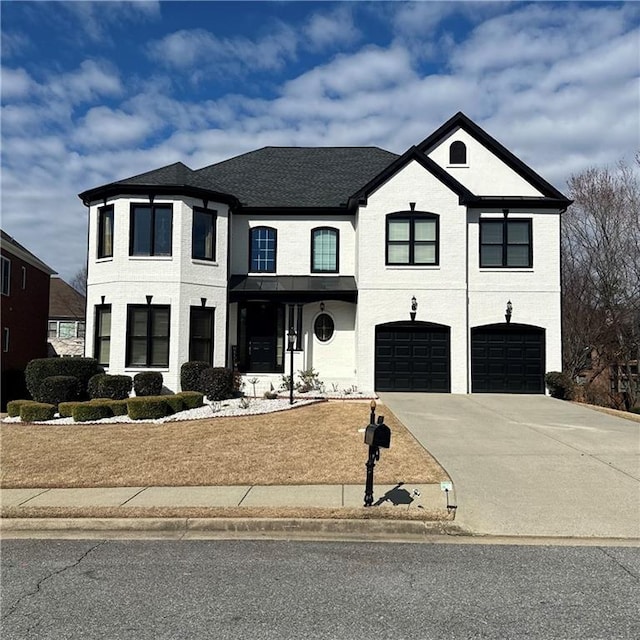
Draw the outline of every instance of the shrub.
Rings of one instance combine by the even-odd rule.
[[[297,372],[300,380],[295,386],[296,390],[302,393],[305,393],[310,391],[319,390],[322,383],[319,379],[319,373],[317,372],[312,367],[306,370],[301,370]]]
[[[184,404],[185,409],[189,409],[198,408],[203,406],[203,394],[199,392],[195,391],[183,391],[178,394],[182,399]]]
[[[113,411],[107,402],[97,402],[93,401],[91,402],[77,403],[73,410],[72,415],[75,422],[84,422],[98,420],[114,416],[113,415]]]
[[[16,417],[20,416],[20,410],[23,405],[33,403],[33,400],[18,399],[7,402],[7,412],[9,417]]]
[[[201,384],[205,394],[210,401],[218,401],[227,399],[233,397],[233,381],[234,375],[231,369],[218,367],[207,369],[201,373]]]
[[[104,372],[98,364],[97,360],[93,358],[82,358],[70,357],[68,358],[45,358],[30,360],[25,370],[25,379],[28,391],[35,400],[40,385],[45,378],[56,376],[75,376],[78,380],[77,397],[83,400],[87,395],[87,389],[90,378],[98,373]]]
[[[27,403],[22,405],[20,411],[20,417],[23,422],[31,422],[52,420],[55,417],[56,407],[52,404],[36,402]]]
[[[160,396],[164,401],[168,408],[170,413],[177,413],[183,411],[185,407],[184,399],[180,395],[177,394],[173,395]]]
[[[58,375],[49,377],[41,381],[35,396],[37,402],[52,404],[57,406],[60,402],[68,402],[74,400],[78,397],[78,390],[79,380],[74,376],[69,376]]]
[[[195,391],[205,393],[201,386],[201,373],[210,367],[209,363],[202,361],[191,361],[181,364],[180,382],[182,391]]]
[[[159,396],[142,397],[130,398],[127,402],[128,415],[133,420],[142,420],[157,419],[167,416],[168,407],[163,397]]]
[[[77,406],[86,403],[79,401],[75,401],[71,402],[63,402],[58,405],[58,411],[61,417],[72,417],[74,408]]]
[[[629,409],[629,412],[636,414],[640,414],[640,407],[634,407]]]
[[[548,372],[545,376],[545,383],[552,397],[560,399],[570,400],[573,396],[573,391],[574,383],[566,373],[560,372]]]
[[[136,395],[145,397],[152,396],[157,396],[162,393],[163,377],[160,372],[142,372],[135,375],[133,380],[133,384]]]
[[[127,399],[119,399],[117,400],[112,400],[109,402],[109,406],[111,409],[114,416],[122,416],[127,415],[128,411],[127,406]]]
[[[125,375],[119,375],[97,374],[90,379],[88,385],[88,391],[89,395],[92,399],[99,398],[106,398],[116,400],[120,400],[128,398],[133,385],[132,377]]]

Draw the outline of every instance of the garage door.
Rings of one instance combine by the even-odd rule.
[[[375,387],[377,391],[434,392],[450,392],[450,328],[444,326],[413,322],[378,326],[376,330],[375,357]]]
[[[527,325],[502,324],[475,328],[471,330],[471,359],[472,393],[544,393],[544,371],[545,367],[544,350],[544,329]]]

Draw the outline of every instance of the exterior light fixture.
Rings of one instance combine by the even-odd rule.
[[[320,311],[323,312],[324,312],[325,308],[325,304],[322,300],[322,302],[320,302]]]
[[[151,304],[153,296],[151,295],[146,295],[146,300],[148,305],[152,305]]]
[[[296,333],[293,327],[290,327],[288,334],[288,342],[290,354],[290,395],[289,397],[291,406],[294,402],[293,398],[294,380],[293,371],[294,351],[294,347],[296,340]]]
[[[105,303],[106,296],[102,295],[101,296],[101,304],[104,305]]]
[[[207,306],[206,305],[207,299],[205,297],[201,297],[201,305],[203,308]]]
[[[506,307],[505,314],[505,319],[508,325],[510,323],[512,315],[513,307],[512,302],[509,300]]]
[[[414,295],[411,299],[411,308],[410,315],[411,321],[415,321],[418,304],[417,300],[415,296]]]

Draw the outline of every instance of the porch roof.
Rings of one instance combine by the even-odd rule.
[[[357,302],[357,286],[354,276],[279,276],[269,275],[259,276],[235,275],[230,278],[229,289],[231,302],[243,300],[258,299],[277,300],[283,302],[312,302],[332,299],[353,302]]]

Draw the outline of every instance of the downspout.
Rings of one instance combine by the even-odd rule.
[[[89,296],[88,284],[89,280],[89,253],[90,231],[90,201],[83,201],[83,203],[87,208],[87,225],[86,264],[85,300],[85,326],[84,349],[83,349],[85,357],[91,357],[87,350],[89,333],[85,330],[89,325],[89,306],[87,303]],[[95,336],[95,315],[94,317],[94,321],[91,334]],[[114,229],[115,227],[115,206],[114,208]],[[95,345],[93,338],[90,342]]]
[[[466,393],[470,395],[471,389],[470,384],[471,376],[470,332],[470,317],[469,284],[469,267],[470,263],[469,258],[469,223],[469,208],[465,207],[465,239],[466,244],[465,267],[465,293],[466,299],[465,312],[466,334],[466,352],[467,368]]]

